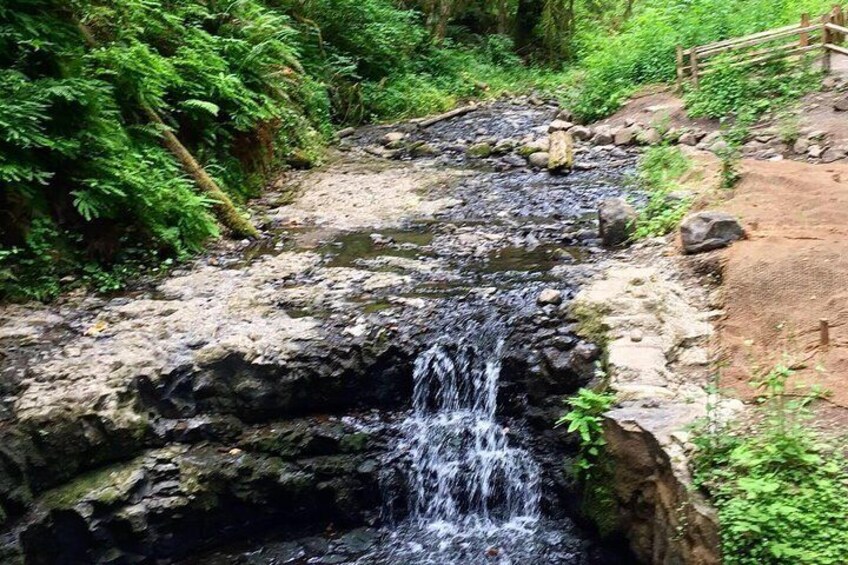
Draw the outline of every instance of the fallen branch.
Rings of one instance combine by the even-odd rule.
[[[230,230],[234,236],[255,239],[259,237],[258,231],[247,219],[243,217],[227,195],[218,186],[215,182],[179,140],[156,112],[146,104],[141,104],[143,110],[150,121],[157,125],[162,135],[162,143],[178,160],[187,174],[191,176],[200,190],[207,194],[214,203],[215,214],[220,223]]]
[[[450,111],[423,120],[418,123],[419,127],[423,129],[445,120],[466,114],[477,109],[479,105],[471,104],[466,106],[460,107]]]

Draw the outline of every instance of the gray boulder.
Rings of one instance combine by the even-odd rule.
[[[680,226],[680,234],[684,253],[689,254],[704,252],[729,246],[733,242],[745,237],[744,230],[735,217],[725,212],[711,211],[706,211],[693,214],[684,219]]]
[[[684,132],[686,133],[681,134],[678,139],[678,143],[683,145],[690,146],[695,146],[697,143],[697,139],[694,133],[688,132]]]
[[[844,112],[848,111],[848,96],[844,96],[834,102],[833,105],[834,110],[840,112]]]
[[[592,136],[592,132],[590,128],[583,126],[578,125],[571,128],[569,132],[576,141],[585,141],[589,140]]]
[[[528,161],[530,166],[536,168],[547,168],[548,166],[550,156],[548,152],[535,152],[528,157]]]
[[[631,145],[635,142],[641,131],[640,129],[634,126],[631,126],[620,129],[614,136],[614,144],[618,146],[626,146]]]
[[[564,120],[556,119],[549,124],[548,129],[548,133],[551,133],[559,131],[566,131],[570,129],[574,124],[570,122]]]
[[[647,145],[655,145],[659,144],[662,140],[662,136],[656,128],[650,128],[645,131],[640,133],[637,140],[639,143]]]
[[[612,131],[608,127],[604,126],[600,126],[596,128],[595,133],[591,140],[594,145],[609,145],[613,144],[614,138]]]
[[[599,230],[603,245],[607,247],[619,246],[627,242],[634,232],[637,215],[635,209],[622,198],[610,198],[602,201],[598,210]]]

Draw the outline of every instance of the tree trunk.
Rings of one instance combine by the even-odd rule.
[[[192,177],[199,188],[215,201],[214,208],[216,216],[220,223],[231,231],[235,237],[259,238],[259,234],[255,227],[239,213],[228,196],[224,193],[174,134],[155,111],[146,104],[142,104],[142,109],[151,121],[158,126],[161,132],[163,145],[178,159],[186,173]]]
[[[230,230],[233,236],[255,239],[259,237],[259,233],[253,225],[239,213],[230,199],[218,186],[164,122],[154,109],[141,101],[140,106],[150,121],[159,126],[162,136],[162,143],[180,162],[186,172],[192,177],[199,188],[215,201],[214,208],[216,217],[223,226]],[[88,46],[93,48],[99,44],[89,28],[73,16],[75,22]]]

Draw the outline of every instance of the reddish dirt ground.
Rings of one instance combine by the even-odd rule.
[[[719,342],[725,365],[722,369],[721,386],[744,399],[754,398],[758,392],[749,385],[754,367],[768,367],[785,360],[797,370],[791,381],[791,386],[820,385],[830,392],[829,400],[836,405],[848,408],[848,164],[819,165],[790,161],[773,162],[746,160],[743,164],[743,177],[734,194],[722,207],[740,218],[748,231],[749,239],[734,245],[727,251],[723,290],[726,316],[720,325]],[[828,319],[830,346],[822,347],[819,342],[819,319]]]

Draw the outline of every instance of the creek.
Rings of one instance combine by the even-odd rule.
[[[529,168],[514,150],[524,138],[542,137],[557,108],[531,105],[526,100],[498,102],[425,129],[408,128],[407,145],[375,158],[387,127],[365,127],[343,142],[341,161],[354,164],[337,182],[350,182],[363,166],[375,176],[401,167],[446,179],[421,189],[423,198],[450,201],[425,218],[414,214],[386,225],[337,231],[319,223],[285,223],[288,207],[263,202],[268,238],[260,245],[224,247],[154,287],[107,300],[91,298],[50,311],[51,345],[17,342],[10,350],[4,425],[15,432],[16,449],[39,457],[5,456],[14,490],[0,492],[0,509],[12,509],[14,534],[0,540],[37,563],[151,562],[274,564],[621,564],[631,560],[614,542],[601,542],[579,516],[579,491],[564,469],[576,452],[575,439],[553,425],[578,387],[594,382],[598,347],[578,337],[567,303],[608,252],[600,248],[595,213],[600,200],[626,194],[636,155],[622,148],[578,146],[578,171],[557,176]],[[37,393],[41,382],[56,392],[68,376],[99,395],[83,417],[62,416],[55,406],[87,407],[78,397]],[[468,156],[472,142],[506,148],[482,159]],[[28,440],[33,420],[43,426],[37,440]],[[557,291],[555,300],[538,303],[544,289]],[[18,334],[24,335],[26,315],[19,313]]]

